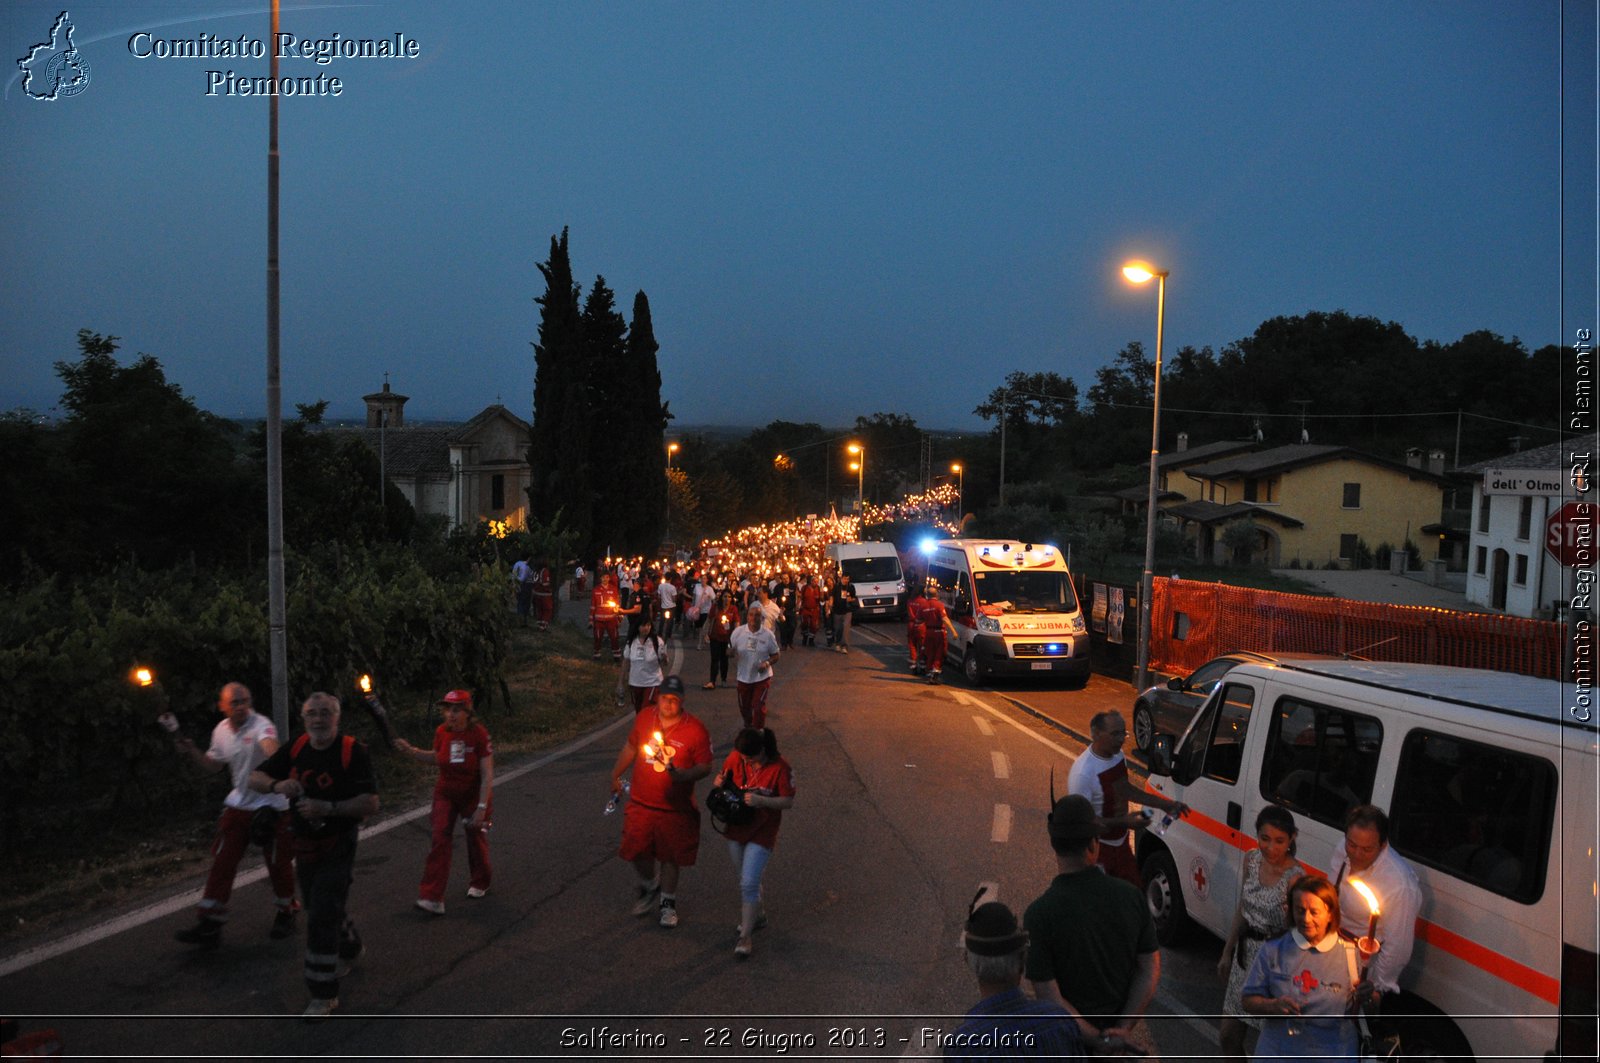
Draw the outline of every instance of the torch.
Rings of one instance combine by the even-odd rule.
[[[656,772],[666,772],[670,766],[669,762],[672,756],[672,750],[665,745],[663,736],[660,731],[655,731],[652,736],[655,746],[647,743],[641,747],[641,751]]]
[[[156,697],[158,706],[162,709],[157,718],[158,724],[168,733],[176,737],[180,727],[179,721],[166,707],[167,699],[157,680],[154,670],[147,665],[137,665],[129,672],[129,681],[142,690],[149,690]]]
[[[1356,945],[1362,957],[1363,973],[1373,957],[1380,951],[1381,945],[1375,935],[1379,920],[1380,911],[1379,902],[1374,892],[1360,879],[1353,877],[1349,881],[1351,886],[1362,896],[1369,909],[1369,923],[1365,934],[1356,940]]]
[[[358,677],[357,683],[363,695],[363,704],[378,726],[388,747],[394,749],[397,739],[386,710],[376,692],[372,678],[369,674],[364,673]]]

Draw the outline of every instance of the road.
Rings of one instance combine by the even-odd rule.
[[[615,853],[621,816],[603,816],[609,771],[626,719],[505,773],[497,786],[493,891],[483,900],[466,900],[464,857],[458,850],[445,918],[430,917],[411,907],[428,840],[426,818],[393,821],[362,839],[351,903],[368,951],[344,984],[336,1020],[312,1027],[301,1022],[300,941],[269,941],[270,902],[263,881],[241,887],[222,948],[199,953],[172,942],[192,893],[152,899],[162,919],[130,914],[114,933],[84,926],[78,948],[0,958],[0,998],[30,1026],[54,1025],[73,1054],[182,1056],[203,1054],[326,1055],[432,1058],[453,1055],[550,1055],[562,1058],[823,1056],[888,1058],[938,1053],[924,1032],[952,1028],[977,996],[957,945],[973,893],[985,882],[1019,912],[1055,874],[1044,830],[1052,768],[1060,788],[1094,711],[1131,704],[1130,687],[1097,676],[1079,693],[1025,686],[973,691],[952,671],[947,686],[931,687],[905,672],[901,625],[858,627],[850,656],[797,647],[779,660],[769,721],[796,773],[797,802],[786,818],[765,884],[771,926],[756,935],[753,959],[735,961],[738,882],[707,820],[698,866],[684,872],[676,931],[628,916],[634,877]],[[1215,1052],[1214,1017],[1222,991],[1212,972],[1219,945],[1207,939],[1165,952],[1153,1026],[1161,1054],[1172,1060]],[[691,650],[684,663],[688,710],[706,720],[721,762],[740,723],[732,689],[701,691],[706,656]]]

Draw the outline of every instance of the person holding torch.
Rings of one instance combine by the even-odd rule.
[[[426,859],[416,907],[437,916],[446,913],[443,899],[449,877],[455,825],[459,817],[463,822],[470,877],[467,897],[476,899],[485,896],[492,881],[487,832],[491,823],[494,770],[494,751],[489,732],[473,718],[473,698],[468,690],[450,690],[440,702],[446,720],[436,730],[431,748],[419,749],[400,737],[393,740],[395,750],[418,761],[436,764],[439,770],[431,807],[431,848]]]
[[[1353,927],[1357,915],[1369,918],[1363,955],[1369,957],[1366,977],[1376,998],[1362,1002],[1367,1006],[1377,1003],[1377,1015],[1372,1024],[1375,1034],[1398,1033],[1404,1042],[1404,1030],[1396,1018],[1400,976],[1413,951],[1416,921],[1421,907],[1421,890],[1413,867],[1389,847],[1389,820],[1385,812],[1373,804],[1357,805],[1346,813],[1343,849],[1334,863],[1334,881],[1341,903],[1350,914]],[[1357,879],[1369,889],[1375,909],[1362,894]]]
[[[611,795],[622,793],[624,774],[631,769],[631,799],[626,806],[619,857],[632,862],[638,877],[637,898],[631,913],[643,917],[656,909],[660,926],[671,929],[678,925],[676,895],[681,869],[696,863],[700,833],[700,813],[694,799],[693,785],[711,772],[711,744],[703,723],[683,709],[684,686],[679,676],[669,675],[661,682],[654,699],[641,709],[611,771]]]

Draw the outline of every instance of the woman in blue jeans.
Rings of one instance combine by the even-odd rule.
[[[740,875],[741,913],[735,955],[742,959],[751,956],[753,932],[767,923],[762,907],[762,880],[776,841],[783,810],[792,807],[795,793],[791,768],[779,753],[773,731],[746,727],[737,734],[733,748],[713,786],[732,785],[742,790],[744,803],[756,812],[747,824],[727,826],[726,835],[730,856]]]

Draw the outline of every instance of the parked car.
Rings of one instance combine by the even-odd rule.
[[[1204,664],[1187,677],[1174,677],[1166,683],[1148,688],[1136,698],[1132,720],[1132,735],[1137,751],[1148,755],[1156,732],[1181,736],[1196,712],[1227,672],[1242,663],[1278,663],[1290,660],[1328,659],[1325,655],[1299,654],[1267,654],[1241,650],[1227,653]]]

